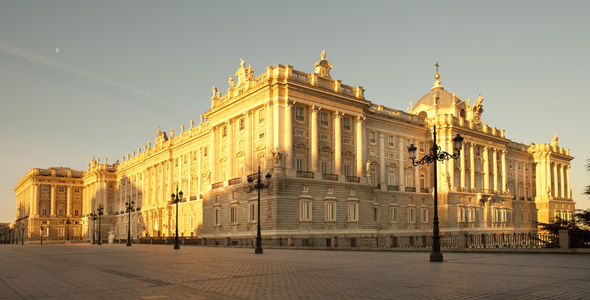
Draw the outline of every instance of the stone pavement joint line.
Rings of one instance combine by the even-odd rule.
[[[333,251],[266,249],[263,255],[256,255],[248,248],[198,247],[185,246],[179,251],[174,251],[171,245],[136,245],[132,247],[105,244],[99,247],[92,245],[0,245],[0,299],[226,299],[396,299],[590,299],[590,290],[586,288],[590,280],[590,255],[467,253],[445,253],[445,263],[429,263],[429,252],[389,252]]]

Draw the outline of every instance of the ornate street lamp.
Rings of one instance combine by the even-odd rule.
[[[183,198],[183,193],[182,191],[178,192],[178,186],[176,186],[176,192],[172,194],[171,195],[171,202],[176,204],[176,223],[175,242],[174,249],[176,250],[180,249],[178,233],[178,206],[179,202],[181,202]]]
[[[90,217],[93,221],[93,225],[92,240],[92,244],[96,244],[95,234],[96,232],[96,220],[98,219],[98,215],[96,213],[92,212],[90,213]]]
[[[44,227],[42,226],[40,226],[40,237],[41,245],[43,245],[43,233]]]
[[[99,222],[98,233],[98,240],[97,245],[102,245],[101,232],[101,217],[104,213],[103,211],[103,207],[101,206],[99,206],[96,211],[97,211],[98,218]]]
[[[433,230],[433,237],[432,252],[430,256],[430,262],[443,262],[443,256],[440,250],[440,242],[438,212],[438,194],[437,171],[437,161],[443,162],[452,159],[457,159],[460,155],[463,145],[463,138],[458,134],[453,140],[453,149],[454,153],[450,154],[441,150],[436,141],[436,126],[434,126],[433,135],[433,144],[430,149],[430,153],[425,156],[416,162],[416,153],[417,149],[413,144],[408,148],[409,156],[414,166],[423,165],[428,165],[433,163],[434,173],[434,207]]]
[[[260,210],[261,210],[260,199],[261,190],[269,188],[271,176],[268,172],[266,176],[265,176],[267,184],[262,183],[261,178],[261,174],[260,167],[259,165],[256,182],[254,182],[253,176],[248,176],[248,181],[250,190],[252,191],[256,190],[258,199],[257,200],[257,207],[258,205],[257,214],[257,232],[256,243],[255,254],[263,254],[261,235],[261,231]],[[257,174],[252,174],[255,175]]]
[[[128,228],[127,245],[127,246],[131,246],[130,230],[131,218],[131,211],[133,207],[134,201],[132,201],[130,197],[128,197],[128,201],[124,204],[126,205],[129,216]]]
[[[67,239],[68,243],[70,239],[69,236],[69,224],[71,224],[71,222],[69,218],[69,216],[66,221],[67,231]]]
[[[21,245],[24,245],[24,225],[21,229]]]

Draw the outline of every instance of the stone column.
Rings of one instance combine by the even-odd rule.
[[[32,215],[33,217],[37,217],[39,214],[39,204],[38,193],[39,185],[36,183],[33,184],[32,195],[31,203],[32,209]]]
[[[522,180],[523,192],[522,197],[525,197],[526,200],[526,164],[527,163],[523,162],[522,167]]]
[[[56,211],[55,213],[56,207],[56,185],[52,184],[51,187],[51,202],[50,211],[51,217],[55,217],[56,215]]]
[[[483,153],[484,159],[483,163],[484,181],[483,187],[486,193],[490,189],[489,184],[490,172],[489,167],[489,153],[488,151],[489,147],[485,146],[483,149]]]
[[[227,141],[227,179],[225,180],[229,180],[234,178],[234,146],[233,142],[234,136],[234,121],[230,119],[227,123],[228,132]]]
[[[285,112],[285,137],[284,141],[285,145],[285,154],[284,152],[286,172],[288,175],[293,168],[293,124],[292,120],[293,108],[295,102],[291,100],[288,100]]]
[[[217,182],[217,170],[218,166],[217,159],[217,128],[213,127],[211,129],[210,145],[211,144],[209,156],[209,167],[211,174],[211,178],[210,183],[212,184]]]
[[[470,187],[473,191],[474,190],[476,186],[475,183],[475,162],[474,149],[475,145],[474,143],[470,143]]]
[[[404,138],[400,137],[398,143],[397,142],[398,147],[398,151],[399,155],[398,160],[398,182],[399,190],[401,191],[405,191],[405,170],[404,165],[405,165],[404,161],[406,157],[406,153],[405,144]]]
[[[249,111],[244,114],[245,122],[246,135],[245,158],[245,171],[246,175],[252,174],[254,172],[252,166],[252,154],[254,153],[253,142],[252,117],[252,113]]]
[[[506,172],[506,150],[502,150],[501,153],[501,161],[502,167],[501,165],[502,171],[502,181],[501,192],[506,192],[507,173]]]
[[[543,188],[542,190],[543,185],[542,172],[542,164],[539,162],[537,162],[536,165],[536,180],[535,184],[536,188],[536,197],[542,197],[543,193]]]
[[[310,133],[311,167],[311,172],[317,173],[319,169],[318,165],[319,161],[318,144],[318,112],[322,109],[318,106],[314,104],[311,108],[311,116]]]
[[[355,138],[356,152],[356,171],[357,177],[362,178],[363,176],[363,168],[364,152],[363,154],[364,138],[363,132],[364,130],[363,125],[365,118],[364,116],[356,116],[356,134]]]
[[[462,149],[461,153],[460,151],[460,158],[459,156],[460,162],[460,169],[461,167],[460,176],[460,188],[462,189],[466,188],[465,183],[465,175],[466,177],[465,170],[465,149]]]
[[[497,150],[495,149],[492,150],[493,169],[493,188],[494,192],[497,192],[498,190],[498,174],[497,155]]]
[[[566,186],[567,191],[566,195],[568,195],[567,197],[571,199],[572,197],[571,191],[571,187],[570,178],[571,180],[570,173],[570,166],[568,165],[566,169],[567,183],[567,188]]]
[[[343,116],[343,112],[335,111],[334,114],[334,123],[333,121],[334,129],[334,155],[335,173],[338,177],[339,181],[343,181],[344,179],[342,176],[342,148],[341,121]]]
[[[66,211],[66,215],[67,217],[71,217],[72,216],[71,211],[71,195],[72,187],[68,185],[67,187],[66,185],[66,196],[67,200]]]
[[[552,189],[553,189],[551,194],[555,197],[559,197],[558,190],[558,170],[557,163],[553,163],[553,184]]]
[[[455,169],[454,165],[455,163],[454,159],[450,159],[449,161],[445,162],[448,176],[448,190],[450,191],[454,191],[455,189]],[[440,137],[445,139],[445,142],[443,144],[445,149],[444,149],[447,153],[454,154],[454,151],[453,142],[451,138],[450,140],[447,138],[452,137],[449,130],[449,134],[445,134],[445,135]],[[418,184],[418,179],[416,182],[416,186],[419,187]],[[444,164],[442,167],[445,168]]]
[[[274,147],[273,124],[273,102],[269,101],[266,106],[266,120],[265,118],[266,132],[265,136],[266,138],[266,145],[265,166],[265,173],[272,169],[274,162],[272,152],[278,150]],[[277,104],[278,106],[278,101]]]
[[[381,186],[382,191],[383,190],[387,190],[386,178],[385,173],[386,175],[385,169],[386,171],[385,160],[385,137],[383,133],[379,133],[379,182],[378,182]]]

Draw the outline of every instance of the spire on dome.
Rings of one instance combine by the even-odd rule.
[[[439,65],[437,60],[437,62],[435,64],[436,69],[436,73],[434,77],[436,80],[433,87],[432,86],[432,90],[437,89],[437,88],[444,89],[444,88],[439,80],[440,76],[438,72]]]

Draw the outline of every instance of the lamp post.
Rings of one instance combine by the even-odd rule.
[[[257,190],[257,207],[258,205],[257,214],[257,232],[256,243],[255,254],[263,254],[261,235],[261,229],[260,212],[261,208],[260,201],[260,196],[261,190],[269,188],[271,175],[268,172],[265,177],[267,182],[266,184],[262,183],[261,176],[260,166],[259,165],[256,182],[254,182],[254,178],[252,176],[248,176],[248,181],[250,190],[252,191]]]
[[[127,246],[131,246],[130,230],[131,218],[131,211],[133,207],[134,201],[132,201],[130,197],[128,197],[128,201],[125,203],[126,205],[129,216],[128,228],[127,245]]]
[[[178,186],[176,186],[176,192],[172,194],[171,195],[171,202],[176,204],[176,225],[175,238],[175,242],[174,249],[176,250],[180,249],[178,234],[178,205],[181,200],[182,202],[183,197],[183,193],[182,191],[178,192]]]
[[[24,227],[25,226],[21,227],[21,245],[24,245]]]
[[[69,243],[70,238],[69,237],[69,224],[71,224],[71,220],[70,222],[69,216],[66,221],[66,223],[67,229],[66,227],[67,233],[67,240]]]
[[[101,234],[101,217],[103,214],[103,207],[101,206],[100,205],[97,209],[97,213],[99,222],[98,233],[98,240],[97,245],[102,245]]]
[[[96,220],[98,217],[96,213],[92,212],[91,211],[90,216],[93,221],[93,225],[92,240],[92,244],[96,244],[95,234],[96,230]]]
[[[42,226],[40,226],[40,237],[41,245],[43,245],[43,233],[44,227]]]
[[[409,156],[412,160],[412,164],[415,166],[421,165],[428,165],[433,163],[434,173],[434,207],[433,230],[433,237],[432,252],[430,256],[430,262],[443,262],[443,256],[440,250],[440,235],[438,215],[438,194],[437,171],[437,161],[443,162],[452,159],[457,159],[460,155],[463,145],[463,138],[458,134],[453,140],[453,147],[454,153],[450,154],[441,150],[437,144],[436,133],[436,126],[434,126],[433,135],[433,144],[430,149],[430,153],[426,155],[416,162],[416,153],[417,149],[413,144],[408,148]]]

